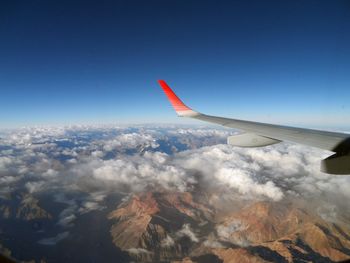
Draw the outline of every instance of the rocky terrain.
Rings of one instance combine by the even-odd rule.
[[[14,195],[10,197],[6,200],[2,199],[0,207],[0,218],[7,219],[14,219],[14,218],[27,221],[33,220],[44,219],[52,219],[52,215],[42,208],[39,204],[39,200],[33,196],[29,194],[19,193],[21,194]]]
[[[29,223],[31,227],[36,228],[40,225],[42,220],[51,220],[53,216],[49,213],[39,205],[39,200],[33,196],[27,193],[19,193],[10,197],[9,195],[7,199],[1,199],[0,212],[0,219],[5,220],[1,223],[12,221],[17,224],[25,223]],[[12,251],[5,246],[0,243],[0,262],[16,262],[18,259],[13,258]],[[3,225],[0,225],[0,235],[3,239],[3,233],[7,232]],[[31,262],[35,263],[35,260],[25,260],[19,262]],[[44,263],[46,260],[42,259],[36,262]]]
[[[349,224],[343,220],[336,222],[327,222],[318,215],[305,208],[299,208],[293,203],[272,202],[260,201],[242,205],[243,207],[231,212],[229,208],[223,211],[212,204],[211,198],[203,194],[181,193],[161,192],[146,192],[131,196],[108,215],[113,224],[110,231],[115,245],[124,251],[128,252],[131,257],[140,262],[164,261],[183,262],[301,262],[309,261],[318,262],[334,262],[350,259],[350,233]]]

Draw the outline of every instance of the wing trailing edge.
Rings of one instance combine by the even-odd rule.
[[[228,137],[227,140],[227,144],[240,147],[261,147],[275,144],[281,142],[280,140],[273,139],[266,137],[254,134],[255,133],[240,133],[242,134],[233,135]]]

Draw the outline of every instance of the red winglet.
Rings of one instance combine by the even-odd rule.
[[[172,90],[167,84],[164,80],[158,80],[159,83],[166,95],[170,102],[174,108],[176,112],[180,113],[186,111],[193,111],[183,103]]]

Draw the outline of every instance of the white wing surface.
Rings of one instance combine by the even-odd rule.
[[[322,161],[321,170],[327,173],[336,174],[350,174],[350,135],[342,133],[331,132],[309,129],[285,126],[235,119],[206,115],[193,110],[184,104],[163,80],[159,80],[159,83],[179,117],[188,117],[240,130],[245,133],[228,137],[228,143],[235,146],[246,147],[256,147],[270,145],[283,141],[287,141],[307,145],[334,152],[335,154]]]

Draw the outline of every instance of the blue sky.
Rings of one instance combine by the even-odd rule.
[[[170,1],[1,1],[0,6],[0,128],[28,125],[56,124],[161,122],[178,123],[184,121],[176,117],[157,84],[156,79],[165,79],[184,101],[195,109],[209,114],[260,121],[317,128],[350,129],[350,1]]]

